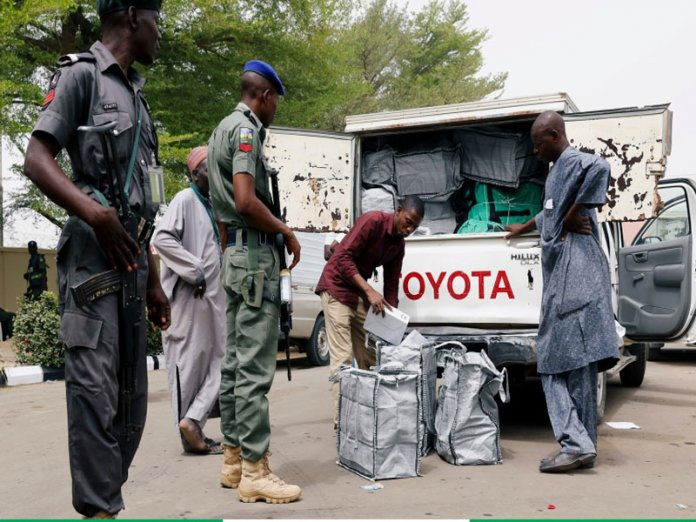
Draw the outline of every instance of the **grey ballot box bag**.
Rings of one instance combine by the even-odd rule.
[[[421,408],[420,395],[420,371],[404,370],[403,365],[395,364],[371,372],[347,367],[341,370],[338,375],[340,382],[339,417],[337,436],[338,464],[343,467],[365,478],[375,480],[414,477],[420,475]]]
[[[502,462],[498,406],[494,396],[499,393],[503,402],[508,402],[509,396],[505,369],[499,373],[484,350],[480,352],[451,352],[444,356],[445,364],[442,384],[439,391],[435,427],[437,435],[434,448],[442,458],[455,465],[487,464],[498,464]]]
[[[435,420],[437,405],[436,385],[437,381],[437,359],[440,352],[447,353],[451,350],[466,352],[466,348],[460,343],[455,341],[440,343],[431,342],[414,329],[399,345],[391,345],[381,342],[377,342],[377,365],[382,366],[396,362],[401,363],[407,370],[420,370],[420,392],[422,405],[420,421],[421,425],[421,456],[426,456],[434,447],[436,435]]]

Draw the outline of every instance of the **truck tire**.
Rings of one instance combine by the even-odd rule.
[[[623,386],[628,387],[640,387],[644,379],[646,368],[648,345],[641,343],[631,345],[628,349],[631,354],[636,356],[636,361],[630,364],[620,371],[620,379]]]
[[[329,347],[326,332],[324,316],[319,314],[315,323],[311,336],[307,342],[305,348],[308,360],[312,366],[324,366],[328,365],[330,360],[329,351]]]
[[[607,376],[606,372],[602,372],[598,374],[597,389],[597,425],[601,422],[605,412],[607,391]]]

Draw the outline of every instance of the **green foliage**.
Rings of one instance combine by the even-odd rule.
[[[166,168],[165,188],[169,199],[188,183],[185,173],[185,159],[191,148],[206,143],[214,126],[233,109],[239,98],[239,77],[242,66],[248,60],[257,57],[274,65],[288,90],[273,124],[280,126],[341,130],[345,115],[478,100],[502,89],[506,74],[479,75],[483,62],[481,45],[488,35],[485,30],[469,29],[466,5],[460,0],[432,0],[418,12],[410,13],[386,0],[256,0],[166,0],[161,15],[161,51],[158,61],[149,69],[136,65],[148,79],[145,89],[160,136],[160,158]],[[51,72],[59,55],[86,50],[100,35],[94,0],[0,0],[0,132],[19,144],[35,120]],[[33,209],[58,224],[66,218],[29,189],[16,205]]]
[[[155,356],[159,355],[163,353],[161,329],[153,323],[148,319],[146,329],[147,327],[147,355],[151,356]]]
[[[38,300],[28,300],[23,297],[18,298],[19,307],[14,322],[14,334],[12,340],[18,363],[26,365],[38,365],[46,367],[62,367],[64,363],[64,351],[63,344],[57,340],[60,327],[60,318],[58,313],[57,296],[53,293],[45,290]]]

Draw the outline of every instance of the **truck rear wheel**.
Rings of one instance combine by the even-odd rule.
[[[306,347],[306,352],[309,362],[314,366],[325,366],[329,364],[330,357],[329,354],[329,347],[326,332],[324,316],[321,315],[317,317],[311,336],[307,342]]]
[[[624,368],[619,372],[622,385],[626,387],[640,387],[644,379],[646,368],[648,345],[641,343],[631,345],[628,349],[631,354],[636,356],[636,361],[635,361]]]
[[[606,403],[607,387],[607,376],[606,372],[602,372],[598,374],[597,387],[597,423],[599,424],[604,416]]]

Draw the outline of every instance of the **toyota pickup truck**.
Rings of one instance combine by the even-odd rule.
[[[425,217],[417,233],[408,238],[400,282],[400,308],[410,316],[409,326],[434,339],[456,339],[471,349],[484,349],[498,367],[506,367],[512,378],[521,379],[536,372],[536,340],[542,289],[539,236],[534,234],[507,240],[503,228],[506,223],[525,221],[541,209],[543,183],[549,168],[534,157],[530,137],[531,124],[542,111],[554,110],[563,116],[571,146],[604,157],[612,167],[607,203],[600,212],[603,246],[611,269],[615,317],[626,332],[619,362],[600,379],[598,410],[603,413],[607,376],[618,373],[624,386],[639,386],[643,382],[648,348],[687,336],[696,310],[696,295],[691,295],[692,280],[695,275],[692,237],[694,214],[687,209],[696,203],[696,189],[689,180],[663,180],[670,151],[672,114],[668,104],[581,113],[566,93],[490,101],[349,116],[343,134],[272,127],[266,145],[267,161],[280,172],[283,214],[293,229],[310,233],[348,230],[357,216],[370,209],[393,211],[399,197],[416,193],[426,202]],[[621,222],[646,221],[632,246],[624,247]]]

